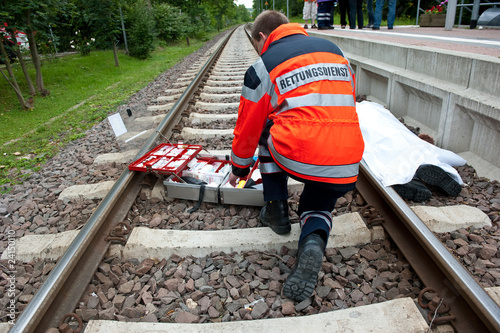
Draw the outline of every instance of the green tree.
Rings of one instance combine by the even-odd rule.
[[[180,8],[164,3],[162,4],[154,5],[155,27],[156,25],[157,36],[163,40],[168,42],[177,40],[186,35],[187,31],[185,23],[189,21],[189,19],[186,14],[181,12],[183,11]]]
[[[44,86],[42,70],[35,37],[35,30],[38,34],[42,34],[47,29],[47,18],[51,13],[56,11],[64,0],[49,0],[42,2],[34,0],[20,0],[16,1],[0,0],[1,9],[0,16],[2,22],[7,24],[9,32],[12,36],[14,30],[24,31],[28,39],[30,53],[36,73],[36,87],[43,97],[50,93]],[[24,64],[22,57],[19,57],[22,68],[30,90],[30,94],[34,94],[33,87],[25,65]],[[18,46],[14,45],[14,51],[20,56]],[[17,85],[13,83],[12,76],[9,82],[13,88]],[[20,98],[21,107],[26,108],[26,103],[22,103]],[[16,91],[16,95],[20,95],[21,91]]]
[[[20,104],[23,109],[28,109],[29,107],[20,89],[12,69],[9,58],[10,58],[7,52],[6,45],[9,45],[7,36],[5,36],[0,32],[0,56],[4,62],[9,76],[5,75],[5,74],[0,68],[0,72],[10,85],[13,89],[17,97]]]
[[[208,7],[212,15],[214,22],[214,27],[219,30],[225,27],[231,23],[231,19],[235,17],[235,10],[236,6],[233,0],[204,0],[204,4]]]
[[[119,9],[120,1],[116,0],[85,0],[78,3],[81,10],[81,17],[79,22],[81,23],[80,31],[85,31],[85,35],[81,34],[80,44],[82,49],[86,54],[90,53],[92,46],[96,45],[104,49],[112,48],[114,52],[115,65],[118,66],[117,48],[116,44],[119,38],[120,32],[120,18]]]
[[[244,5],[239,5],[236,9],[236,20],[239,22],[248,22],[252,21],[252,19],[248,10]]]
[[[48,0],[44,1],[30,0],[19,0],[15,2],[11,2],[11,8],[13,11],[13,15],[17,28],[25,32],[29,43],[30,53],[33,64],[35,68],[36,76],[35,82],[36,82],[37,91],[43,96],[47,96],[50,92],[44,86],[41,62],[34,32],[42,34],[48,30],[48,17],[59,10],[65,2],[64,0]]]
[[[138,1],[133,8],[131,16],[131,26],[129,30],[129,54],[133,57],[141,59],[147,59],[150,55],[154,47],[155,38],[156,36],[154,28],[154,18],[148,3],[140,1]]]

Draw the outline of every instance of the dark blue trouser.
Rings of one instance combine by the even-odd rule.
[[[349,16],[350,28],[355,30],[356,26],[356,17],[358,24],[358,28],[362,29],[364,24],[363,19],[363,13],[362,8],[363,0],[349,0]]]
[[[313,181],[301,178],[287,173],[279,168],[269,153],[267,141],[269,137],[269,131],[272,124],[270,121],[262,133],[259,143],[259,155],[264,191],[264,201],[268,202],[275,200],[287,200],[288,196],[287,182],[289,177],[305,184],[299,200],[298,214],[301,220],[301,235],[298,244],[308,235],[319,230],[324,230],[323,236],[326,236],[325,245],[332,226],[332,219],[331,212],[334,210],[337,199],[355,188],[355,184],[335,184]]]
[[[318,27],[328,27],[333,25],[333,1],[328,1],[324,2],[318,3],[317,18],[318,23]]]

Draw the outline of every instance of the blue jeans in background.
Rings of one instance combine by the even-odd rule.
[[[389,2],[388,3],[388,9],[387,24],[389,29],[392,29],[395,20],[396,6],[396,0],[376,0],[375,21],[373,29],[374,28],[379,28],[382,20],[382,12],[385,1]]]
[[[366,0],[367,7],[368,13],[368,27],[370,27],[374,25],[375,19],[375,14],[373,8],[373,0]]]

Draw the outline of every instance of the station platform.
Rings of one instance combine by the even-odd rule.
[[[387,26],[381,26],[380,30],[364,29],[341,29],[341,25],[334,25],[335,29],[331,30],[327,30],[307,29],[308,32],[315,32],[327,34],[335,34],[355,37],[360,38],[404,44],[417,47],[422,46],[436,48],[446,50],[463,52],[500,58],[500,26],[498,29],[489,27],[481,29],[470,29],[467,27],[458,27],[448,31],[441,27],[419,27],[418,25],[410,26],[394,26],[394,29],[388,31]]]

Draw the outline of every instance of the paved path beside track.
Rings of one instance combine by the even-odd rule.
[[[449,31],[442,28],[411,26],[395,26],[393,30],[388,30],[386,26],[381,26],[381,30],[363,29],[341,29],[340,25],[335,25],[335,30],[324,30],[310,29],[306,30],[320,33],[346,35],[347,36],[351,35],[360,38],[411,45],[416,47],[423,46],[482,55],[491,56],[496,58],[500,57],[500,29],[487,28],[483,29],[455,28]]]

